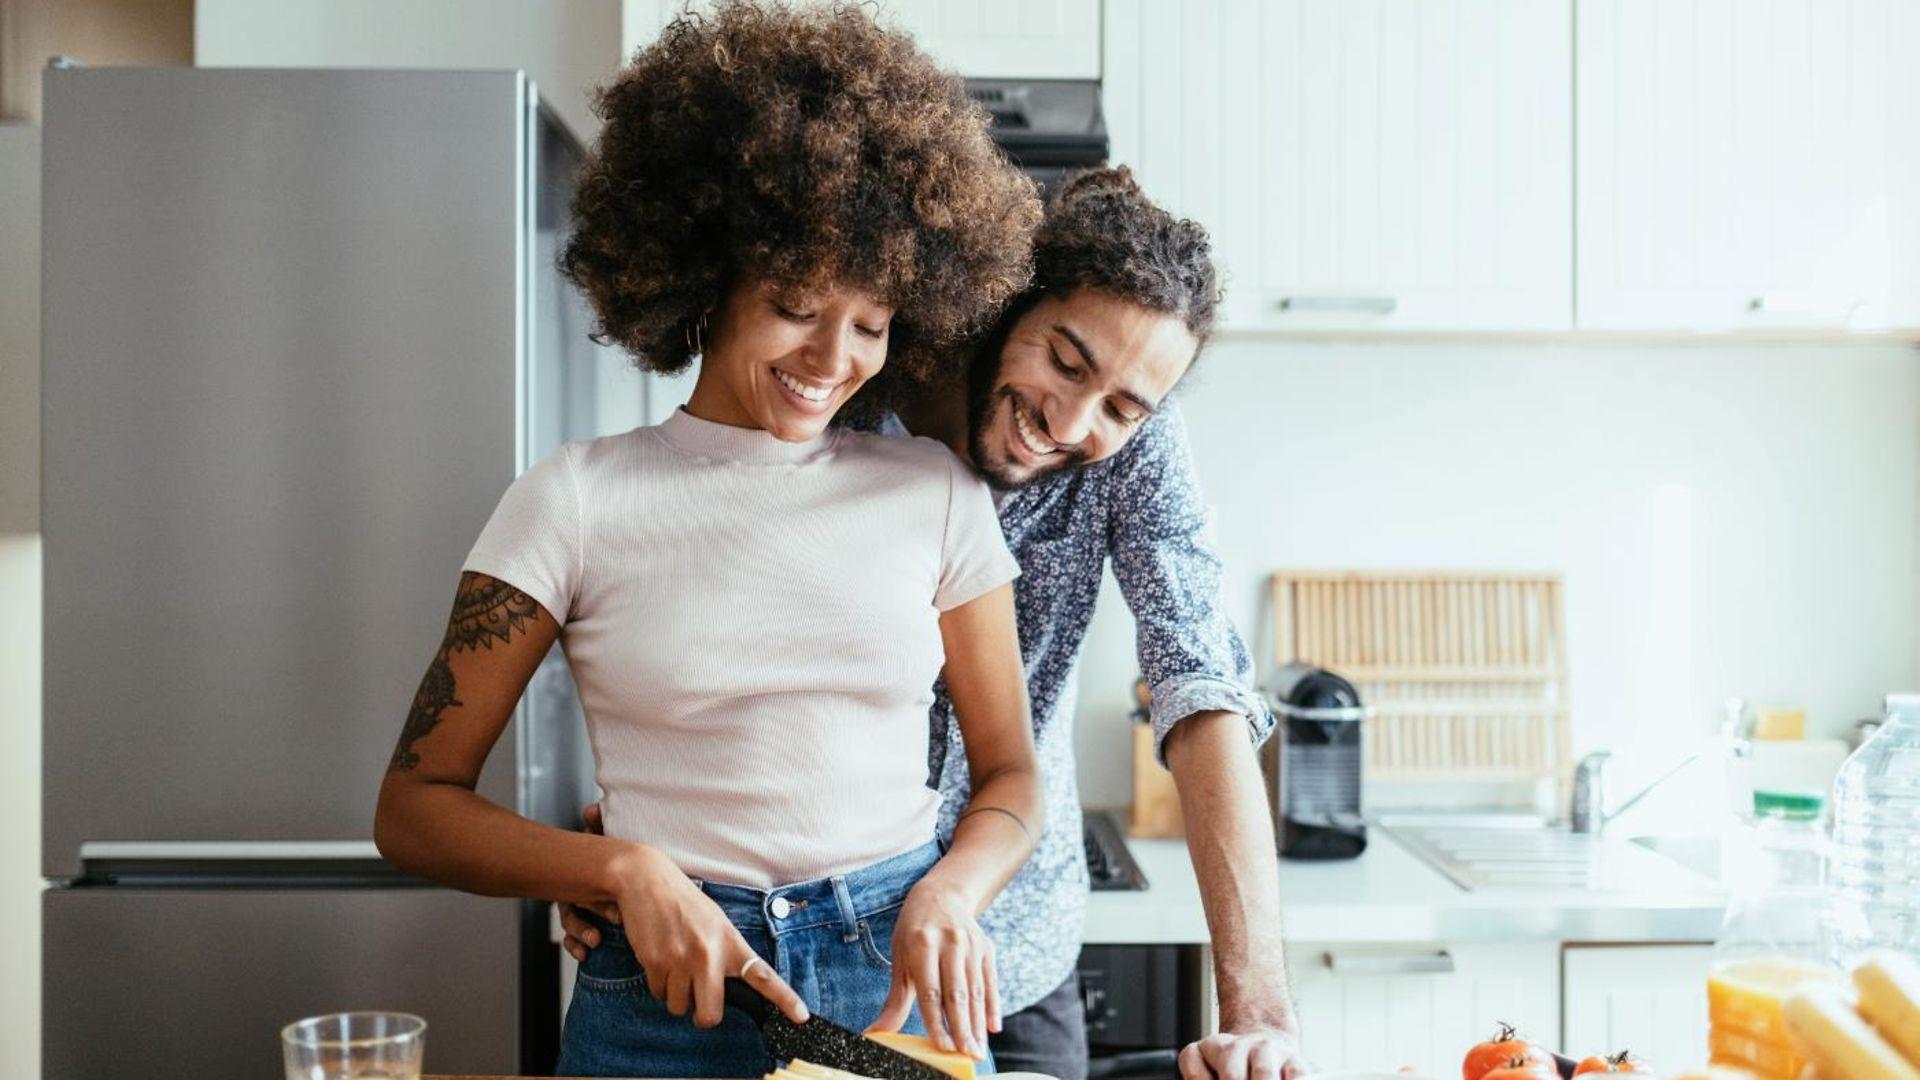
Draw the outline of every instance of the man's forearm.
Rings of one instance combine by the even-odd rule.
[[[1246,718],[1230,712],[1206,712],[1187,717],[1170,730],[1163,750],[1180,796],[1190,856],[1198,881],[1213,946],[1222,1029],[1231,1031],[1273,1026],[1293,1033],[1298,1030],[1287,981],[1279,907],[1277,859],[1272,823]]]

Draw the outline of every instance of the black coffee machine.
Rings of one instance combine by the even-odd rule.
[[[1361,812],[1361,783],[1364,707],[1354,686],[1338,674],[1296,661],[1277,670],[1268,685],[1277,726],[1262,755],[1280,856],[1295,859],[1314,860],[1354,858],[1366,849],[1366,831]]]

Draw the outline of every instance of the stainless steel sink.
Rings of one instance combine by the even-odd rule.
[[[1717,881],[1722,877],[1722,850],[1720,838],[1712,835],[1651,835],[1632,838],[1633,843],[1674,861],[1706,879]]]
[[[1717,851],[1709,872],[1644,842],[1601,835],[1575,834],[1533,818],[1482,818],[1472,821],[1407,818],[1384,818],[1380,826],[1397,841],[1466,891],[1519,890],[1578,890],[1612,894],[1706,892],[1716,889]]]

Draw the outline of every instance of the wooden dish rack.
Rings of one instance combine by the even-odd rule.
[[[1332,670],[1352,682],[1371,711],[1366,731],[1364,769],[1369,781],[1565,781],[1571,771],[1566,650],[1561,578],[1548,574],[1422,572],[1285,571],[1272,576],[1276,665],[1301,660]]]

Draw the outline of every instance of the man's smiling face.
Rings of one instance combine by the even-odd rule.
[[[1015,321],[995,357],[983,356],[972,371],[969,392],[969,449],[975,468],[997,489],[1012,490],[1063,469],[1091,464],[1116,454],[1178,383],[1194,359],[1200,343],[1178,315],[1161,312],[1092,287],[1079,287],[1060,295],[1045,295]]]

